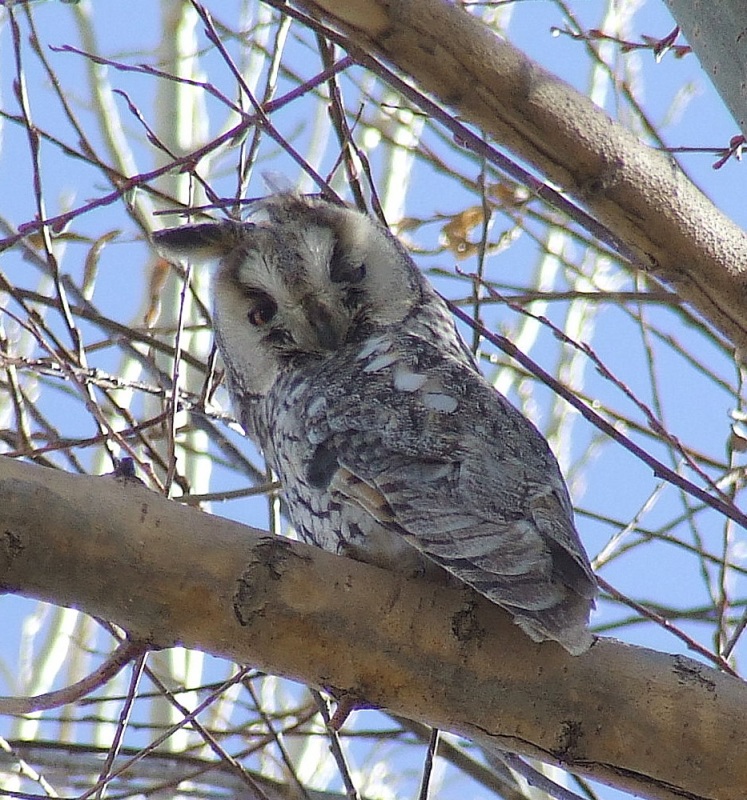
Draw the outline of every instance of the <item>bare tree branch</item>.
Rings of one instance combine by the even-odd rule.
[[[696,798],[738,800],[747,784],[747,761],[738,754],[747,720],[747,687],[739,680],[681,656],[672,656],[601,638],[584,657],[570,657],[556,644],[533,644],[501,610],[471,593],[393,574],[168,502],[131,480],[74,476],[1,458],[0,463],[0,585],[13,592],[80,609],[110,619],[157,648],[180,643],[319,687],[331,688],[415,720],[469,737],[483,745],[528,755],[654,799]]]
[[[508,42],[499,38],[478,19],[446,0],[360,1],[341,4],[330,0],[298,0],[298,5],[342,30],[350,38],[351,48],[378,55],[415,80],[424,89],[538,169],[548,179],[578,199],[638,257],[638,266],[673,288],[734,343],[743,359],[747,349],[747,235],[708,200],[686,177],[668,155],[647,146],[574,89],[533,62]]]

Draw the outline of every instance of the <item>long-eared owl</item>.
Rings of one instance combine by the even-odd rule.
[[[575,528],[569,495],[555,459],[539,431],[481,376],[445,304],[395,237],[369,216],[321,198],[282,193],[260,201],[253,222],[228,221],[179,227],[155,234],[156,247],[173,257],[218,263],[212,283],[215,334],[225,365],[235,413],[281,480],[293,525],[302,539],[331,551],[391,569],[421,574],[449,574],[510,612],[518,625],[534,640],[554,639],[573,655],[583,653],[593,641],[587,624],[596,593],[596,581]]]

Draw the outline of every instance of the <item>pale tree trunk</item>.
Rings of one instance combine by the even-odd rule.
[[[708,798],[712,800],[742,800],[747,782],[747,760],[742,757],[744,731],[747,726],[747,687],[742,681],[694,661],[600,638],[586,655],[574,658],[553,643],[538,645],[530,641],[500,609],[466,589],[458,590],[397,575],[180,506],[132,482],[104,477],[78,477],[0,458],[0,584],[8,590],[110,619],[153,648],[182,644],[318,687],[323,687],[498,748],[524,754],[651,798]]]
[[[745,33],[745,5],[743,0],[722,0],[716,5],[698,0],[665,0],[666,4],[701,63],[706,73],[714,85],[739,126],[743,135],[747,137],[747,37]]]

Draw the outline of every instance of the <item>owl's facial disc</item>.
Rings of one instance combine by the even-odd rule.
[[[288,224],[278,228],[256,227],[249,229],[242,247],[222,262],[214,281],[214,295],[217,315],[224,319],[230,319],[236,335],[271,349],[281,359],[307,355],[315,359],[338,349],[349,341],[356,340],[365,321],[364,293],[365,265],[341,251],[337,237],[327,226],[307,225],[302,228]],[[236,331],[235,322],[242,320],[243,331]]]

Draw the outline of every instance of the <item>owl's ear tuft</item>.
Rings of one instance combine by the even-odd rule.
[[[219,259],[236,249],[250,229],[254,228],[254,224],[226,220],[219,222],[184,226],[157,231],[153,235],[153,242],[158,252],[167,259],[188,259],[200,262]]]

